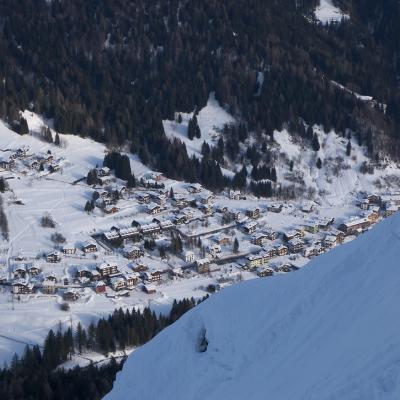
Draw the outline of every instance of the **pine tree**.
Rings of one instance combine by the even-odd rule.
[[[136,179],[133,173],[129,176],[129,177],[127,181],[127,187],[130,188],[136,187]]]
[[[313,150],[317,152],[318,151],[320,150],[320,146],[318,138],[318,136],[314,133],[312,140],[312,146]]]
[[[271,170],[271,179],[273,182],[277,182],[277,175],[275,167],[274,166]]]
[[[85,212],[89,213],[93,211],[93,209],[92,202],[88,200],[85,205],[84,210]]]
[[[42,134],[43,140],[44,140],[49,143],[53,143],[53,139],[51,131],[49,127],[43,127],[42,130]]]
[[[93,185],[97,184],[98,180],[97,177],[97,173],[95,169],[93,169],[89,171],[87,175],[86,181],[88,185]]]
[[[238,253],[239,249],[239,243],[237,238],[236,236],[234,241],[233,248],[233,253],[236,253],[234,254]]]
[[[171,186],[169,194],[169,198],[172,199],[174,199],[174,191],[172,186]]]
[[[195,136],[195,131],[193,123],[193,121],[191,118],[188,123],[188,138],[191,140],[193,140]]]
[[[119,155],[115,167],[115,176],[123,180],[128,180],[132,175],[129,157],[126,155]]]
[[[59,133],[57,131],[56,133],[54,143],[56,146],[60,146],[61,142],[60,141]]]
[[[3,193],[6,191],[6,182],[4,178],[2,177],[0,177],[0,192]]]
[[[351,152],[352,148],[350,139],[349,138],[346,148],[346,155],[349,156],[351,155]]]
[[[23,117],[21,117],[20,120],[19,129],[19,133],[22,135],[28,134],[29,133],[29,129],[28,124],[25,118]]]
[[[322,167],[322,162],[321,158],[318,157],[316,163],[316,167],[319,169],[323,168]]]

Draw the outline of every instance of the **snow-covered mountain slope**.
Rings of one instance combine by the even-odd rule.
[[[332,0],[320,0],[320,4],[315,11],[315,16],[317,20],[324,24],[335,22],[341,22],[342,19],[348,19],[350,16],[344,13],[337,7],[333,4]]]
[[[398,306],[400,299],[400,271],[398,261],[400,254],[400,215],[387,220],[357,240],[342,246],[316,259],[298,272],[271,279],[248,281],[225,290],[200,305],[131,356],[118,376],[112,392],[106,396],[105,400],[154,399],[194,400],[249,399],[299,400],[303,399],[334,400],[377,399],[384,400],[400,398],[400,312]],[[206,351],[200,352],[200,344],[204,331],[208,344]]]

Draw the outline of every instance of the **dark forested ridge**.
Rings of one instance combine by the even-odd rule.
[[[400,99],[397,78],[399,71],[399,4],[393,0],[336,0],[338,4],[352,16],[349,22],[323,27],[312,21],[312,11],[318,0],[241,0],[231,1],[209,0],[136,0],[132,1],[80,0],[20,0],[17,8],[13,0],[0,0],[0,78],[0,116],[19,130],[18,110],[28,108],[54,119],[56,130],[85,135],[110,144],[131,143],[131,151],[138,152],[143,161],[176,178],[199,181],[212,170],[215,182],[208,186],[221,187],[226,183],[220,175],[218,157],[202,162],[189,158],[183,145],[176,141],[170,144],[163,132],[162,119],[173,118],[175,111],[192,111],[205,105],[210,92],[214,91],[218,100],[241,121],[244,137],[249,131],[270,133],[286,124],[293,133],[304,135],[299,119],[309,124],[322,124],[326,130],[334,128],[341,134],[349,127],[367,144],[372,156],[383,150],[398,158],[399,150]],[[388,104],[386,114],[380,106],[372,107],[333,85],[331,79],[356,92],[373,96],[379,103]],[[257,75],[263,71],[265,78],[261,91],[257,84]]]
[[[117,350],[124,350],[128,347],[137,347],[144,344],[166,327],[173,323],[196,305],[207,298],[207,296],[197,302],[193,298],[174,301],[172,308],[168,316],[157,315],[147,307],[141,312],[134,309],[130,311],[116,310],[107,318],[100,319],[96,324],[91,323],[86,331],[79,323],[76,329],[69,328],[63,331],[54,332],[50,330],[44,342],[43,351],[37,346],[27,347],[21,358],[14,357],[10,366],[0,369],[0,398],[6,400],[95,400],[100,399],[111,390],[116,374],[122,367],[122,363],[117,364],[114,358],[104,365],[91,364],[86,367],[76,367],[69,370],[58,368],[62,363],[70,359],[73,355],[84,354],[89,351],[95,351],[106,355]]]

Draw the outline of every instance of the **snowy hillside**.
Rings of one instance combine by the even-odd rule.
[[[400,353],[399,338],[400,320],[397,305],[400,299],[400,278],[398,261],[400,254],[400,215],[387,220],[357,240],[335,249],[311,262],[299,272],[268,280],[249,281],[228,289],[206,301],[131,356],[118,376],[113,390],[105,400],[154,399],[192,400],[205,398],[209,400],[232,399],[341,399],[398,399],[400,395]],[[204,335],[209,343],[206,348],[200,344]]]
[[[350,17],[344,13],[337,7],[333,4],[332,0],[320,0],[320,5],[316,8],[315,12],[315,16],[317,20],[324,24],[335,22],[340,22],[344,19],[348,19]]]
[[[201,156],[201,147],[204,141],[211,145],[211,146],[216,144],[220,136],[220,130],[227,124],[235,122],[235,119],[220,106],[213,93],[210,96],[206,107],[202,108],[197,115],[198,123],[201,133],[201,138],[195,138],[192,140],[188,139],[187,133],[189,120],[193,117],[194,113],[180,113],[182,120],[181,124],[175,121],[164,120],[163,123],[164,129],[166,134],[170,139],[177,138],[185,144],[189,155]]]

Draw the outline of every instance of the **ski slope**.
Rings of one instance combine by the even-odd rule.
[[[398,261],[400,254],[400,215],[388,219],[358,239],[315,259],[298,272],[271,279],[248,281],[227,289],[214,296],[187,314],[129,357],[112,390],[104,400],[141,399],[176,400],[269,399],[348,400],[365,399],[394,400],[400,398],[400,312],[398,306],[400,299],[400,273]],[[204,331],[209,345],[205,352],[199,352],[199,344]]]

